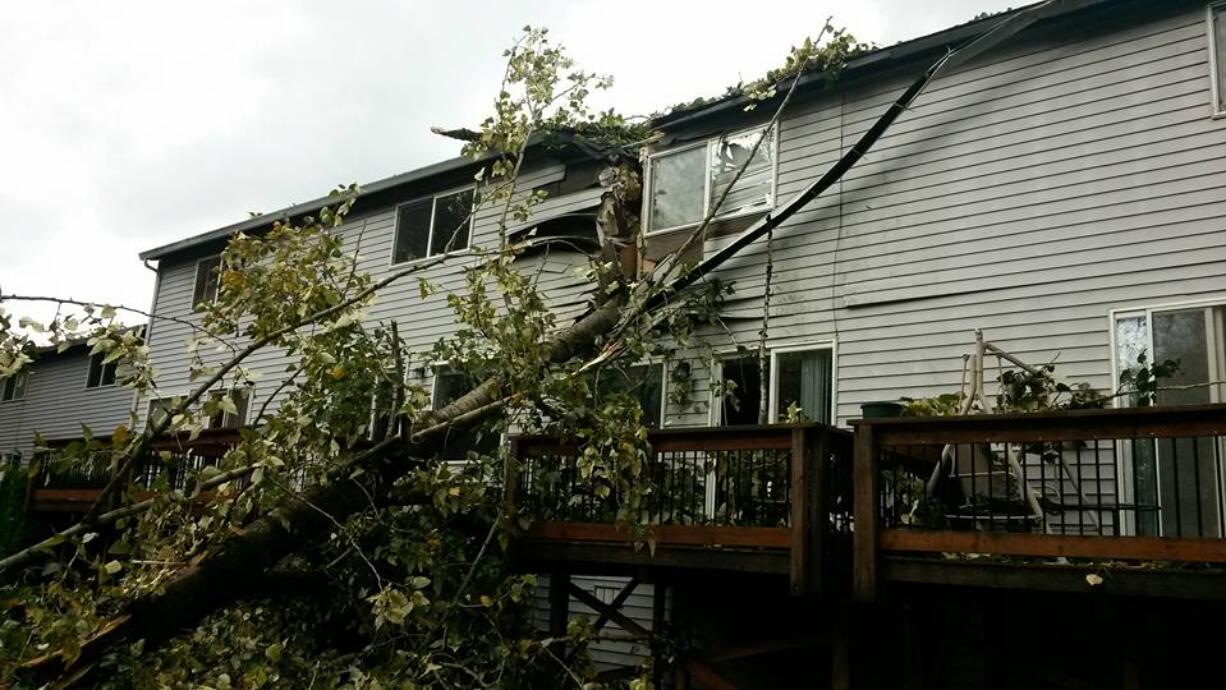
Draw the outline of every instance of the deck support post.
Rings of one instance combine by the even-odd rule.
[[[852,658],[851,639],[853,634],[852,627],[854,621],[845,604],[839,608],[831,636],[831,678],[830,687],[834,690],[852,690]]]
[[[554,572],[550,574],[549,591],[549,635],[554,638],[566,638],[569,615],[568,605],[569,601],[570,577],[568,573]]]
[[[870,602],[876,598],[878,580],[879,516],[878,506],[880,481],[877,465],[878,444],[873,426],[867,420],[855,427],[853,479],[854,485],[854,503],[853,572],[852,585],[854,598],[859,601]]]
[[[805,428],[794,428],[791,435],[790,472],[790,524],[791,534],[790,557],[790,590],[793,597],[805,594],[809,589],[811,559],[809,551],[810,543],[810,522],[808,512],[811,495],[808,487],[810,470],[806,451],[807,447]]]

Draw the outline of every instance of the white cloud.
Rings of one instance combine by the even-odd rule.
[[[471,124],[483,116],[500,74],[500,52],[524,24],[546,25],[586,69],[615,75],[617,84],[605,101],[628,113],[653,111],[697,96],[714,95],[779,63],[789,46],[816,32],[828,15],[863,39],[886,45],[1006,7],[1002,0],[951,0],[937,7],[903,0],[752,1],[712,0],[704,2],[557,0],[480,3],[469,0],[447,2],[255,3],[232,0],[190,4],[149,0],[102,3],[81,0],[8,7],[0,32],[0,204],[0,290],[26,294],[53,294],[148,306],[154,282],[135,257],[139,251],[234,222],[252,210],[267,211],[320,195],[335,184],[376,179],[456,155],[454,143],[429,134],[429,126]],[[48,311],[13,305],[14,312],[46,315]]]

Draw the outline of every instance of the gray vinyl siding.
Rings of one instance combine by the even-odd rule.
[[[615,622],[609,621],[599,633],[602,638],[591,642],[587,649],[594,665],[601,669],[622,666],[640,666],[651,656],[650,645],[633,634],[620,628]],[[640,583],[624,602],[619,611],[649,631],[653,629],[654,584]],[[614,596],[629,582],[629,578],[609,576],[572,576],[572,583],[600,599],[602,592]],[[536,627],[544,632],[549,630],[549,575],[538,575],[538,583],[533,595],[533,610]],[[572,597],[567,601],[570,618],[584,616],[592,623],[600,614]]]
[[[1210,119],[1208,48],[1203,6],[1176,12],[1159,10],[1145,22],[1070,22],[1019,37],[995,54],[936,80],[844,181],[776,231],[769,346],[837,340],[836,405],[840,422],[857,416],[862,402],[956,392],[975,327],[1000,346],[1034,364],[1056,361],[1058,376],[1111,390],[1109,310],[1226,295],[1226,121]],[[823,173],[875,120],[924,65],[863,85],[851,85],[786,113],[780,131],[779,199],[785,200]],[[731,337],[712,334],[714,341],[754,345],[760,325],[766,254],[761,241],[718,271],[718,278],[735,281],[736,293],[724,310]],[[706,424],[707,411],[672,412],[675,424]],[[696,400],[707,399],[702,365],[695,369]]]
[[[458,253],[442,264],[428,267],[380,291],[366,314],[368,323],[395,321],[413,356],[409,363],[410,373],[422,366],[421,354],[455,330],[454,314],[446,300],[447,294],[464,291],[463,267],[477,260],[472,254]],[[359,200],[354,219],[340,227],[347,251],[358,255],[358,270],[368,273],[375,282],[403,269],[410,264],[390,264],[396,219],[395,208],[363,209]],[[587,298],[588,286],[574,271],[587,260],[582,254],[554,249],[526,256],[520,263],[520,270],[536,279],[562,324],[580,312]],[[149,341],[151,356],[159,375],[159,386],[164,395],[181,395],[191,390],[190,365],[185,346],[194,333],[190,325],[160,320]],[[159,267],[159,286],[154,305],[156,313],[190,320],[197,259],[164,260]],[[256,383],[251,408],[253,416],[280,382],[288,360],[278,350],[268,349],[253,354],[244,365],[262,377]],[[589,207],[597,201],[601,190],[593,188],[550,199],[534,207],[533,218],[538,219]],[[473,246],[497,247],[500,209],[485,207],[477,212],[473,233]],[[524,191],[561,178],[565,170],[558,164],[525,173],[518,187]],[[418,278],[427,280],[439,289],[435,294],[422,299]],[[224,353],[210,351],[206,356],[214,362],[224,359]],[[414,382],[429,386],[431,375],[427,372]]]
[[[22,400],[0,402],[0,453],[19,452],[26,456],[33,450],[35,433],[41,433],[48,441],[82,437],[82,425],[88,426],[95,435],[109,436],[118,425],[127,423],[134,395],[130,389],[114,386],[86,389],[89,358],[84,348],[75,348],[64,353],[43,355],[30,365],[25,395]]]

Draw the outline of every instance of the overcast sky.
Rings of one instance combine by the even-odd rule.
[[[256,2],[245,0],[199,2],[59,0],[8,5],[0,30],[0,289],[7,293],[56,295],[148,307],[154,276],[137,260],[137,252],[241,220],[250,210],[267,212],[321,195],[339,183],[371,181],[458,154],[456,143],[431,134],[428,127],[472,125],[484,117],[501,73],[501,53],[525,23],[548,27],[585,69],[615,75],[609,102],[625,113],[645,113],[701,95],[717,94],[742,77],[751,79],[780,63],[791,45],[816,32],[828,15],[862,40],[886,45],[968,20],[979,12],[1006,9],[1006,0],[774,0],[678,2],[669,0],[445,1]],[[48,311],[9,303],[7,310],[45,316]]]

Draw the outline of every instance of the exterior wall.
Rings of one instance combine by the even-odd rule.
[[[22,400],[0,402],[0,453],[19,452],[28,457],[33,448],[34,433],[40,433],[48,440],[68,439],[81,437],[83,423],[99,436],[109,435],[118,425],[127,423],[134,395],[131,390],[117,385],[90,389],[86,388],[89,359],[86,348],[75,348],[60,354],[50,353],[38,359],[30,366],[25,395]]]
[[[473,256],[460,255],[407,277],[381,291],[367,314],[370,322],[396,320],[411,353],[419,355],[455,330],[454,314],[446,302],[446,294],[463,290],[463,267],[476,261]],[[368,272],[376,281],[405,268],[408,264],[391,265],[396,215],[395,208],[365,209],[359,199],[353,219],[341,226],[347,250],[359,254],[358,270]],[[536,278],[559,316],[559,324],[582,310],[588,287],[572,271],[587,258],[574,252],[546,251],[524,258],[520,269]],[[191,390],[190,360],[186,355],[186,344],[193,334],[189,325],[159,320],[148,335],[151,358],[159,373],[159,387],[164,395],[181,395]],[[190,320],[197,258],[162,261],[159,267],[159,285],[153,306],[156,314]],[[253,354],[244,365],[263,376],[256,384],[250,408],[253,416],[279,383],[288,361],[281,352],[270,349]],[[593,188],[550,199],[534,207],[533,218],[540,219],[594,205],[601,191]],[[499,209],[484,208],[476,213],[472,245],[489,247],[497,245]],[[522,175],[519,188],[526,190],[560,179],[565,171],[561,165],[551,165]],[[439,288],[437,294],[421,298],[417,278],[426,279]],[[412,372],[422,366],[421,356],[410,358],[408,369]],[[429,385],[432,374],[425,372],[417,382]],[[220,362],[222,354],[210,354]]]
[[[987,57],[937,79],[859,165],[837,186],[775,232],[770,347],[807,342],[836,341],[836,406],[839,422],[858,416],[861,402],[955,392],[961,379],[962,355],[972,350],[974,328],[983,328],[986,338],[1031,363],[1057,362],[1057,375],[1110,390],[1112,383],[1109,310],[1226,295],[1226,121],[1211,119],[1209,61],[1204,6],[1192,4],[1179,11],[1154,7],[1150,16],[1076,18],[1023,34]],[[781,124],[777,198],[786,200],[822,174],[875,120],[927,63],[838,89],[835,93],[790,109]],[[716,273],[737,286],[725,314],[731,337],[712,333],[715,343],[754,345],[760,328],[765,252],[761,241]],[[671,411],[674,425],[705,424],[707,410]],[[703,363],[695,362],[695,400],[707,400]]]

